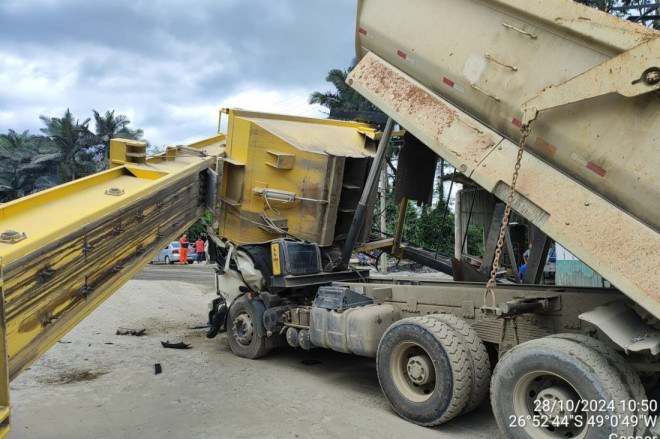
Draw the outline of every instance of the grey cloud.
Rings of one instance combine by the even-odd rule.
[[[161,112],[169,105],[194,107],[213,104],[228,96],[252,88],[280,90],[285,96],[291,90],[313,90],[322,84],[327,71],[334,67],[345,67],[354,55],[355,0],[270,0],[219,1],[211,0],[185,1],[100,1],[4,0],[0,5],[0,53],[11,54],[27,62],[34,62],[46,81],[62,83],[66,74],[75,78],[59,101],[61,108],[83,109],[79,117],[88,117],[88,109],[125,108],[132,108],[136,113],[134,121],[142,120],[162,132],[171,131],[169,125],[177,123]],[[38,106],[39,94],[25,97],[24,103],[16,94],[0,91],[0,111],[8,112],[27,103]],[[35,126],[35,121],[25,121],[25,127]],[[9,128],[22,129],[22,126],[0,127],[0,131]]]

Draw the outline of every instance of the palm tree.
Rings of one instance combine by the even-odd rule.
[[[54,150],[48,139],[42,136],[31,135],[27,130],[20,133],[10,129],[7,134],[0,134],[0,192],[3,200],[10,200],[22,196],[35,190],[39,190],[54,186],[57,182],[54,176],[48,174],[48,168],[52,168],[52,163],[61,158],[61,154]]]
[[[104,115],[93,109],[93,113],[96,125],[95,133],[98,144],[103,146],[103,156],[107,164],[109,153],[109,148],[110,140],[114,138],[123,138],[135,140],[141,140],[144,133],[142,129],[132,129],[128,127],[130,121],[126,115],[114,115],[115,111],[106,111]]]
[[[325,80],[330,83],[335,87],[336,91],[331,91],[323,92],[315,91],[309,96],[309,104],[319,104],[329,109],[335,109],[359,111],[379,111],[375,106],[361,95],[346,84],[346,78],[356,65],[357,61],[355,57],[348,69],[344,70],[335,68],[329,71]]]
[[[29,131],[25,131],[20,133],[10,129],[7,134],[0,134],[0,189],[3,199],[13,199],[20,195],[24,192],[23,187],[25,183],[25,178],[20,178],[19,169],[21,164],[29,161],[31,148]]]
[[[81,123],[78,119],[75,120],[72,114],[68,108],[62,118],[53,118],[43,115],[39,117],[45,125],[41,130],[50,140],[55,148],[55,153],[59,153],[61,160],[58,166],[58,173],[63,181],[70,181],[80,177],[94,172],[96,167],[93,161],[89,150],[94,146],[94,136],[89,129],[90,118],[86,119]]]

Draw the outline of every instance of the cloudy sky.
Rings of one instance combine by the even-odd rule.
[[[146,137],[156,146],[180,143],[212,135],[217,130],[217,110],[224,106],[301,115],[323,116],[320,107],[307,105],[307,98],[312,91],[329,89],[324,80],[327,71],[335,67],[347,67],[354,54],[354,27],[356,0],[112,0],[100,1],[78,0],[1,0],[0,5],[0,132],[30,130],[36,133],[42,125],[38,115],[60,117],[67,107],[80,119],[91,117],[92,108],[102,112],[111,108],[130,117],[133,127],[144,129]]]

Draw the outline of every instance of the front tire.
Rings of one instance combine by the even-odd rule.
[[[633,427],[623,420],[625,414],[622,410],[621,401],[627,401],[629,393],[619,376],[618,371],[603,357],[591,348],[570,340],[546,337],[520,344],[505,354],[500,360],[492,376],[491,391],[491,405],[499,428],[508,438],[521,439],[562,439],[567,438],[582,439],[633,436]]]
[[[231,350],[235,355],[245,358],[254,359],[265,356],[269,351],[268,341],[266,337],[259,336],[253,308],[248,305],[244,297],[240,297],[233,302],[229,310],[227,325],[227,336]]]
[[[447,323],[428,317],[414,317],[400,320],[389,327],[380,341],[377,354],[377,371],[381,388],[393,409],[403,418],[422,426],[434,426],[448,421],[458,415],[466,408],[471,391],[472,375],[468,352],[460,336]]]

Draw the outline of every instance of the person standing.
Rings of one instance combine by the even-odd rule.
[[[524,277],[527,267],[528,260],[530,256],[532,247],[531,243],[528,244],[528,249],[524,252],[522,257],[523,259],[523,263],[519,271],[521,279],[521,283],[522,281],[522,277]]]
[[[211,263],[210,262],[209,245],[209,240],[208,235],[205,239],[204,246],[205,259],[207,264]]]
[[[188,247],[189,243],[187,239],[187,235],[183,234],[179,241],[181,247],[179,252],[180,256],[180,265],[187,265],[188,263],[187,257],[188,255]]]
[[[198,264],[201,264],[204,259],[204,242],[201,238],[201,236],[199,236],[195,242],[196,260]]]

